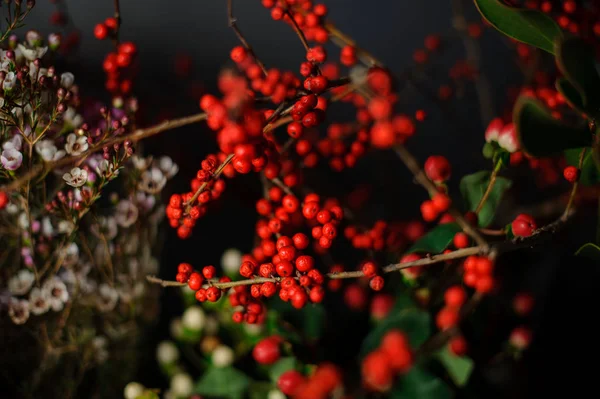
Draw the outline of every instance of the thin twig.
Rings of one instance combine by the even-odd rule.
[[[570,210],[574,202],[577,192],[579,185],[579,181],[576,181],[573,185],[566,208],[561,218],[562,220],[566,220],[570,212]],[[583,148],[581,151],[578,164],[578,171],[581,171],[584,161],[587,148]]]
[[[228,22],[229,26],[235,33],[238,38],[242,44],[246,49],[252,56],[257,64],[261,69],[264,75],[267,76],[267,70],[261,60],[257,57],[255,52],[252,47],[249,43],[245,38],[237,25],[237,19],[233,15],[233,0],[227,0],[228,18]]]
[[[479,214],[493,190],[498,174],[502,166],[502,161],[499,159],[496,165],[490,176],[490,180],[486,189],[475,211],[476,214]]]
[[[224,170],[227,165],[232,161],[235,155],[230,153],[224,161],[214,173],[209,181],[203,183],[194,194],[192,198],[188,201],[187,206],[188,208],[192,206],[196,201],[201,193],[205,190],[211,181],[218,179]],[[189,208],[188,211],[189,213]]]

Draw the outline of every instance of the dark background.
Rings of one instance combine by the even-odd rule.
[[[534,254],[514,253],[504,263],[509,271],[506,284],[509,291],[532,290],[539,298],[533,321],[536,339],[518,368],[506,361],[490,365],[486,356],[498,348],[496,342],[479,342],[481,372],[473,376],[472,397],[537,397],[562,387],[583,392],[594,385],[598,347],[597,330],[591,322],[597,314],[599,266],[569,256],[578,245],[593,237],[593,213],[583,214],[553,244]],[[134,90],[141,100],[143,124],[151,124],[166,116],[181,116],[198,112],[197,101],[191,93],[196,86],[215,94],[215,76],[223,66],[229,64],[229,51],[237,42],[234,34],[227,26],[225,0],[121,0],[122,39],[134,41],[140,49],[140,75]],[[449,82],[447,70],[463,53],[463,44],[452,30],[450,0],[401,1],[395,0],[360,1],[332,0],[324,2],[330,7],[330,18],[341,29],[398,73],[412,64],[412,52],[421,47],[426,34],[438,33],[447,39],[444,51],[435,61],[438,66],[430,71],[432,79],[425,84],[435,94],[438,85]],[[177,262],[188,261],[196,265],[217,264],[224,249],[231,247],[250,250],[253,239],[254,221],[253,202],[261,192],[258,183],[252,176],[232,181],[224,197],[198,225],[191,240],[179,241],[170,229],[166,235],[161,274],[172,279]],[[409,145],[421,161],[429,154],[444,154],[451,160],[455,177],[489,167],[481,155],[484,129],[472,87],[467,87],[463,98],[452,102],[442,111],[416,91],[407,90],[400,100],[404,111],[412,112],[421,106],[431,116]],[[392,154],[378,153],[376,158],[362,162],[352,176],[320,176],[316,182],[332,191],[367,182],[373,186],[375,205],[366,218],[414,216],[426,194],[411,186],[411,177]],[[240,27],[266,65],[295,70],[303,55],[301,44],[285,24],[273,21],[258,0],[237,0],[234,8]],[[114,13],[111,0],[66,0],[73,25],[81,30],[80,64],[69,64],[85,92],[102,94],[103,76],[101,60],[111,48],[111,43],[97,41],[92,36],[93,26]],[[216,150],[212,133],[201,124],[166,133],[146,143],[147,153],[172,155],[180,166],[180,174],[168,188],[170,192],[183,192],[204,156]],[[491,81],[496,113],[500,116],[507,102],[507,89],[521,81],[513,60],[515,54],[497,32],[486,30],[482,39],[483,69]],[[154,344],[168,336],[168,319],[180,312],[181,306],[175,293],[165,289],[162,313],[157,325],[148,332],[147,346],[141,353],[140,381],[154,387],[166,385],[154,362]],[[366,330],[356,319],[334,320],[339,330],[330,332],[329,339],[355,345]],[[48,17],[55,8],[48,0],[39,0],[27,25],[34,27],[48,27]],[[174,59],[181,54],[189,55],[193,62],[191,79],[179,80],[174,71]],[[526,203],[540,197],[525,177],[525,183],[512,195],[516,203]],[[498,298],[486,311],[505,321],[497,308],[506,307],[507,298]],[[344,364],[355,362],[353,356],[333,353],[331,357]],[[474,7],[466,1],[469,20],[478,21]],[[509,221],[515,210],[508,207],[505,219]],[[499,327],[493,336],[509,333]],[[347,117],[342,109],[336,116]],[[451,181],[456,187],[459,178]]]

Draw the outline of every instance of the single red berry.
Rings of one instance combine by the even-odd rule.
[[[280,340],[278,337],[267,337],[258,342],[253,349],[252,354],[255,361],[260,364],[269,365],[275,363],[280,357],[280,350],[279,346]]]
[[[375,276],[377,272],[377,266],[374,262],[370,261],[364,263],[362,267],[362,271],[365,277],[370,278]]]
[[[512,230],[514,235],[518,237],[528,237],[532,235],[535,230],[536,230],[537,226],[534,220],[531,216],[524,214],[519,214],[511,224]]]
[[[526,327],[518,327],[514,329],[510,335],[509,341],[512,346],[520,350],[527,348],[531,342],[532,334],[530,329]]]
[[[369,285],[372,290],[376,291],[380,291],[383,289],[384,285],[384,280],[382,276],[375,276],[369,281]]]
[[[107,26],[101,23],[95,26],[94,31],[94,35],[98,40],[102,40],[106,38],[108,34],[108,30]]]
[[[580,176],[580,171],[577,167],[573,166],[568,166],[564,169],[563,173],[564,177],[568,182],[573,183],[577,182],[579,180]]]
[[[380,344],[380,350],[385,353],[388,357],[390,365],[394,372],[399,373],[404,373],[409,370],[413,363],[413,356],[410,348],[409,341],[405,334],[401,330],[393,329],[387,332],[383,337]]]
[[[206,296],[207,300],[211,302],[215,302],[218,301],[221,296],[221,292],[218,288],[213,286],[214,287],[209,287],[206,291]]]
[[[307,248],[309,244],[309,239],[305,234],[301,233],[297,233],[292,237],[293,243],[293,244],[297,249],[301,250]]]
[[[315,303],[319,303],[323,301],[325,294],[325,289],[321,286],[316,286],[312,288],[311,289],[309,295],[311,302]]]
[[[464,337],[460,336],[457,336],[452,338],[449,342],[449,348],[450,352],[457,356],[462,356],[466,354],[468,347],[467,343]]]
[[[491,292],[493,290],[494,286],[494,280],[492,276],[488,275],[484,276],[482,276],[478,277],[475,287],[476,291],[482,294],[486,294]]]
[[[255,265],[251,262],[249,261],[245,261],[241,264],[239,273],[244,277],[249,278],[254,274]]]
[[[117,29],[118,25],[118,23],[117,19],[113,17],[108,17],[104,22],[104,24],[109,28],[113,30]]]
[[[441,309],[438,313],[436,317],[436,324],[440,330],[445,330],[454,326],[458,323],[459,319],[459,314],[457,310],[449,307],[446,307]]]
[[[387,294],[378,294],[373,297],[371,302],[370,311],[371,317],[376,320],[383,320],[389,313],[393,309],[394,303],[394,296]]]
[[[311,219],[315,218],[320,209],[318,202],[312,201],[308,202],[305,202],[302,211],[305,218],[310,220]]]
[[[290,261],[290,262],[294,260],[296,256],[296,249],[294,246],[288,245],[290,246],[285,246],[279,249],[278,253],[280,260],[285,261]]]
[[[285,210],[289,213],[291,213],[295,212],[298,208],[300,204],[298,198],[293,195],[289,195],[284,196],[282,200],[282,205]]]
[[[297,258],[295,262],[296,266],[296,267],[300,272],[304,273],[314,268],[314,258],[311,256],[306,255],[302,255]]]
[[[513,303],[513,308],[516,314],[520,316],[525,316],[529,314],[532,310],[534,305],[534,299],[532,295],[528,293],[520,293],[514,296]]]
[[[447,306],[455,308],[459,308],[465,303],[467,296],[466,292],[462,287],[458,286],[452,286],[445,291],[444,298]]]
[[[231,51],[230,56],[232,60],[236,63],[241,63],[247,59],[247,55],[248,55],[246,48],[242,46],[235,46]]]
[[[431,222],[435,220],[439,214],[434,202],[431,200],[426,200],[421,204],[420,208],[422,216],[424,221],[429,222]]]
[[[390,389],[393,381],[393,372],[389,357],[385,352],[379,350],[369,353],[364,359],[361,366],[362,376],[364,381],[368,387],[375,391],[384,392]]]
[[[305,377],[299,372],[295,370],[289,370],[280,375],[279,379],[277,381],[277,386],[283,394],[292,396],[296,391],[305,381]]]
[[[184,273],[177,273],[176,277],[176,281],[180,283],[185,283],[188,281],[189,275],[190,274]]]
[[[458,249],[466,248],[469,244],[469,238],[467,234],[462,232],[460,232],[455,234],[453,241],[453,245]]]
[[[451,201],[447,194],[439,193],[432,198],[433,205],[438,212],[443,213],[441,212],[446,212],[449,208],[451,204]]]
[[[188,285],[190,289],[196,291],[201,288],[204,278],[203,280],[203,276],[196,272],[192,272],[190,276],[188,281]]]
[[[211,279],[214,278],[216,274],[216,270],[214,266],[210,265],[209,266],[205,266],[202,270],[202,272],[203,276],[207,279]]]
[[[260,289],[262,295],[268,298],[273,296],[276,294],[277,290],[275,283],[271,282],[267,282],[262,284]]]
[[[192,273],[193,269],[191,265],[188,263],[180,263],[178,267],[178,272],[181,273],[188,275],[191,273]]]
[[[290,276],[292,275],[294,271],[294,267],[290,261],[280,261],[276,266],[276,271],[279,276],[284,277]]]
[[[447,159],[443,156],[430,156],[426,161],[424,167],[425,172],[428,178],[433,181],[439,183],[446,181],[450,176],[451,172],[451,168],[450,164]]]
[[[206,289],[200,288],[200,289],[196,291],[195,296],[196,300],[197,300],[200,302],[205,302],[207,299]]]
[[[483,256],[481,257],[476,258],[476,265],[475,269],[479,276],[483,276],[490,275],[493,273],[494,265],[493,261],[487,257]]]

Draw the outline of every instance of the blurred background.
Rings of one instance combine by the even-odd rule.
[[[449,82],[448,69],[459,59],[464,59],[464,45],[452,27],[452,3],[448,0],[405,1],[389,0],[366,1],[326,0],[330,20],[398,74],[413,64],[413,51],[423,47],[423,39],[430,33],[441,34],[445,49],[419,77],[421,91],[409,86],[400,96],[401,110],[411,113],[420,108],[427,110],[428,119],[408,146],[421,161],[429,154],[445,154],[452,163],[454,177],[491,167],[481,154],[485,126],[489,120],[482,120],[472,84],[462,88],[457,99],[439,106],[435,100],[439,86]],[[507,284],[512,292],[529,289],[540,299],[534,316],[535,340],[519,367],[503,362],[481,368],[481,374],[474,376],[473,397],[532,397],[553,391],[558,385],[584,391],[594,382],[595,366],[581,366],[580,359],[594,360],[599,353],[595,329],[587,322],[597,313],[599,265],[583,264],[569,256],[586,237],[594,237],[589,215],[583,215],[569,232],[560,237],[560,244],[536,254],[514,253],[506,263],[515,272]],[[221,68],[230,64],[229,51],[238,43],[234,34],[227,26],[226,0],[121,0],[122,40],[133,41],[139,46],[140,74],[134,90],[140,100],[142,127],[165,119],[198,112],[198,96],[206,91],[217,94],[216,77]],[[223,197],[197,226],[191,239],[180,241],[171,229],[166,229],[161,274],[171,280],[178,262],[189,262],[198,267],[210,264],[218,265],[223,250],[234,247],[247,252],[253,243],[255,215],[254,202],[260,194],[260,182],[250,175],[232,181]],[[324,190],[347,192],[362,183],[373,188],[372,208],[364,218],[373,220],[380,217],[401,218],[414,217],[426,194],[410,184],[411,176],[392,154],[378,153],[376,160],[364,160],[351,175],[322,173],[313,177]],[[237,0],[234,9],[240,27],[265,65],[296,71],[304,51],[295,34],[284,24],[273,21],[258,0]],[[85,93],[109,100],[103,92],[104,76],[101,65],[104,55],[111,50],[111,42],[93,39],[93,26],[113,14],[113,2],[109,0],[64,0],[73,25],[82,32],[78,63],[66,61]],[[180,172],[169,188],[168,192],[184,192],[205,154],[216,151],[213,134],[202,124],[165,133],[146,142],[143,151],[157,155],[169,155],[180,165]],[[481,40],[483,72],[489,78],[495,116],[503,115],[509,102],[507,91],[521,83],[522,75],[514,63],[515,51],[499,34],[487,28]],[[154,360],[154,349],[157,342],[168,337],[169,319],[181,312],[182,306],[175,290],[164,289],[160,317],[148,332],[145,346],[140,352],[140,367],[137,380],[151,387],[167,386]],[[338,328],[327,336],[331,341],[344,340],[353,345],[366,333],[368,319],[364,316],[334,320]],[[39,0],[27,24],[46,33],[52,31],[48,21],[55,7],[49,0]],[[515,186],[512,203],[526,204],[538,195],[531,181],[523,176],[523,182]],[[343,364],[357,362],[352,353],[328,353],[330,357]],[[467,20],[480,22],[474,6],[465,0]],[[509,221],[516,211],[509,200],[503,221]],[[342,107],[333,114],[341,120],[351,117]],[[176,71],[189,70],[183,77]]]

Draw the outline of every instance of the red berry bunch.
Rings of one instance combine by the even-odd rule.
[[[324,25],[324,19],[328,11],[327,7],[323,4],[313,4],[313,2],[308,0],[299,0],[290,2],[286,5],[275,0],[263,0],[262,3],[265,8],[270,9],[272,20],[282,20],[290,25],[295,24],[300,29],[307,40],[315,41],[319,43],[326,43],[329,38],[329,34]],[[287,8],[293,4],[294,8]]]
[[[341,370],[336,366],[330,363],[322,363],[317,366],[316,370],[298,386],[293,395],[294,399],[326,399],[330,397],[343,382]]]
[[[394,377],[399,374],[403,374],[409,371],[413,364],[414,358],[408,339],[402,331],[398,330],[389,330],[383,337],[379,346],[376,350],[370,353],[363,359],[361,367],[363,382],[368,389],[381,392],[385,392],[391,387]]]
[[[214,266],[206,266],[203,268],[201,273],[194,270],[192,266],[188,263],[181,263],[178,267],[178,272],[176,276],[176,280],[181,283],[186,283],[190,289],[196,292],[195,295],[196,299],[201,302],[207,301],[214,302],[218,301],[222,295],[222,291],[209,283],[214,279],[216,272]],[[225,282],[229,280],[226,276],[218,281],[221,282]]]
[[[482,294],[486,294],[492,291],[495,282],[493,277],[494,263],[490,258],[483,256],[468,256],[463,263],[464,272],[463,279],[464,284],[468,287],[474,288],[478,292]]]

